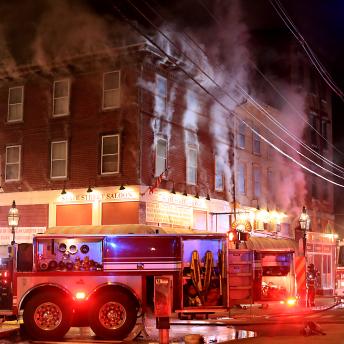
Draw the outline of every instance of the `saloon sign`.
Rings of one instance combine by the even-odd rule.
[[[70,192],[64,195],[59,195],[59,201],[64,202],[77,202],[84,201],[88,202],[99,201],[138,201],[139,198],[138,193],[132,190],[122,190],[124,191],[112,192],[108,192],[100,193],[102,192],[83,193],[79,194]]]

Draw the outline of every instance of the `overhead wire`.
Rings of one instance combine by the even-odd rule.
[[[273,88],[276,92],[295,112],[300,118],[316,132],[319,136],[339,153],[342,155],[344,155],[341,151],[325,138],[323,136],[315,127],[310,124],[288,100],[284,97],[267,77],[260,71],[255,63],[250,59],[250,63],[259,73]],[[301,139],[297,139],[299,144],[303,146],[307,150],[322,160],[327,164],[335,169],[340,172],[344,173],[344,168],[338,165],[321,154],[305,143]],[[203,0],[197,0],[206,11],[213,20],[218,24],[220,24],[217,18],[209,9],[204,3]],[[207,53],[198,45],[199,44],[192,39],[193,44],[197,44],[204,54]],[[289,132],[292,137],[297,138],[294,134]]]
[[[322,135],[322,133],[308,121],[304,117],[300,112],[279,90],[271,81],[258,67],[253,61],[250,61],[253,67],[259,74],[274,90],[281,98],[285,103],[289,105],[289,106],[300,119],[305,123],[315,132],[330,146],[339,154],[344,156],[344,152],[343,152],[330,141]],[[344,172],[344,168],[340,166],[323,156],[324,160],[328,161],[331,164]],[[311,150],[315,153],[320,154],[310,147]]]
[[[126,16],[122,12],[118,6],[114,4],[112,4],[113,7],[120,16],[124,20],[135,30],[145,38],[159,50],[171,63],[185,74],[191,80],[196,84],[208,95],[217,103],[230,114],[237,118],[239,117],[233,112],[221,101],[205,87],[198,81],[197,81],[193,75],[184,68],[181,64],[177,64],[171,56],[162,48],[148,35],[136,24],[135,24]],[[291,156],[286,153],[281,149],[268,140],[256,130],[248,123],[244,120],[240,119],[247,127],[265,142],[276,150],[281,154],[302,168],[315,175],[337,186],[344,187],[344,185],[327,178],[309,168]],[[145,18],[145,16],[130,0],[126,0],[131,4],[132,7],[137,9],[141,15]]]
[[[342,101],[344,101],[344,94],[341,90],[336,84],[333,80],[331,76],[326,69],[321,63],[304,38],[290,18],[287,14],[284,8],[279,0],[269,0],[271,4],[274,8],[277,13],[290,31],[299,42],[309,58],[313,65],[322,77],[325,82]]]
[[[242,93],[249,99],[254,106],[262,112],[278,127],[284,132],[295,140],[301,145],[304,145],[304,148],[308,149],[309,151],[313,152],[310,147],[304,144],[301,140],[291,133],[278,121],[263,107],[241,87],[237,81],[237,86]],[[327,169],[321,165],[317,163],[307,156],[285,141],[259,120],[250,112],[249,112],[255,119],[257,121],[270,132],[283,142],[289,147],[297,152],[301,156],[307,160],[321,169],[341,179],[344,179],[344,177],[335,173],[332,171]],[[191,64],[192,63],[203,73],[216,84],[217,87],[222,89],[222,87],[218,84],[206,73],[202,69],[198,64],[191,60]],[[192,40],[195,45],[201,50],[204,55],[208,58],[207,54],[199,44],[193,40]],[[145,1],[144,1],[147,6],[158,15],[163,19],[163,17]],[[161,30],[155,26],[163,36],[168,39],[171,44],[175,45]],[[224,93],[234,101],[233,97],[226,92]],[[319,153],[317,157],[323,158]],[[189,58],[184,52],[183,55]],[[144,19],[149,20],[148,17]],[[149,22],[154,25],[156,25],[151,22]],[[221,68],[221,66],[218,67]]]

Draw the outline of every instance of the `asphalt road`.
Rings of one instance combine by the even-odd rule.
[[[220,343],[229,342],[233,343],[240,339],[243,343],[248,341],[252,343],[258,343],[265,338],[269,338],[269,341],[274,340],[280,344],[286,339],[290,338],[294,338],[298,339],[303,337],[300,332],[307,321],[312,321],[318,323],[327,335],[329,341],[331,333],[336,336],[338,332],[341,335],[344,322],[344,308],[337,307],[332,309],[312,312],[307,314],[297,313],[283,314],[275,315],[243,317],[239,319],[225,318],[206,320],[202,320],[180,321],[175,319],[171,319],[170,342],[179,343],[183,343],[185,335],[192,334],[198,334],[204,337],[206,343]],[[0,339],[0,344],[21,343],[19,344],[42,343],[48,344],[53,343],[117,343],[114,341],[106,341],[97,339],[89,328],[72,328],[67,334],[64,340],[59,342],[35,342],[26,340],[19,335],[15,335],[9,338]],[[155,318],[150,318],[146,320],[146,327],[149,337],[140,336],[126,343],[134,342],[137,343],[157,343],[159,336],[158,330],[155,327]],[[312,343],[320,343],[320,337],[314,337]],[[256,332],[258,338],[253,338]],[[140,332],[138,328],[136,335]],[[292,344],[296,344],[294,339]],[[331,340],[330,343],[335,342]]]

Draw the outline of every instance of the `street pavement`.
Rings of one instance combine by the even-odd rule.
[[[265,343],[278,344],[291,343],[295,344],[302,343],[327,343],[344,344],[344,306],[336,305],[333,297],[318,297],[316,301],[316,307],[310,308],[283,305],[278,302],[270,302],[263,304],[248,305],[243,308],[232,308],[229,312],[219,315],[211,315],[209,319],[200,320],[180,320],[174,315],[171,319],[170,342],[179,343],[197,343],[201,337],[205,343],[234,343],[240,340],[241,344],[249,343],[256,344]],[[16,322],[6,322],[0,325],[0,343],[30,343],[17,335],[19,326]],[[99,343],[90,328],[72,328],[67,334],[63,342],[76,343]],[[129,337],[126,343],[156,343],[160,340],[154,316],[148,316],[146,320],[146,329],[149,336]],[[309,320],[318,323],[326,335],[315,335],[305,336],[300,333]],[[135,335],[139,333],[141,329],[137,329]],[[198,336],[189,337],[190,333]]]

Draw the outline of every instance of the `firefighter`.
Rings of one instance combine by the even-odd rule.
[[[185,294],[187,297],[186,306],[191,306],[193,307],[197,306],[197,307],[202,305],[201,298],[200,300],[199,294],[196,288],[192,282],[193,281],[190,281],[184,286]]]
[[[307,268],[306,280],[307,294],[307,304],[306,302],[307,307],[311,307],[315,306],[315,295],[317,284],[317,278],[319,273],[317,269],[316,270],[314,264],[309,264]]]

